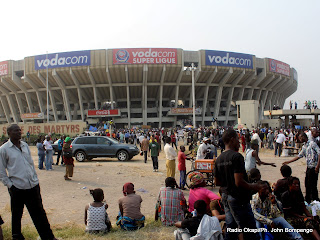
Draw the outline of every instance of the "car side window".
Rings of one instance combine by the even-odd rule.
[[[85,144],[96,144],[97,142],[97,138],[95,137],[88,137],[86,138],[85,139]]]
[[[98,139],[97,137],[97,144],[101,144],[110,145],[110,141],[108,139],[99,137]]]

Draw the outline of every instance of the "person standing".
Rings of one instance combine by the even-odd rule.
[[[283,142],[285,142],[286,138],[284,134],[283,135],[283,130],[281,129],[279,134],[277,136],[275,146],[275,156],[276,156],[278,152],[278,155],[280,158],[282,151]]]
[[[166,163],[167,177],[170,177],[175,178],[175,158],[177,157],[177,153],[176,152],[170,144],[171,142],[171,138],[169,137],[167,138],[166,139],[166,143],[164,147],[164,152],[166,156]]]
[[[46,168],[46,170],[52,170],[53,159],[52,158],[53,152],[53,148],[50,141],[50,136],[47,136],[46,139],[43,144],[46,154],[45,164]]]
[[[147,158],[149,146],[149,142],[146,136],[147,135],[145,135],[141,143],[141,151],[143,151],[144,158],[144,162],[147,163]]]
[[[197,151],[196,160],[201,159],[205,159],[207,152],[208,148],[208,144],[209,140],[206,136],[205,138],[204,136],[202,144],[199,147]]]
[[[246,149],[250,149],[250,146],[251,136],[248,128],[245,133],[246,148]]]
[[[185,152],[185,148],[184,146],[180,146],[180,151],[178,153],[178,169],[180,172],[180,189],[185,190],[186,178],[186,164],[185,160],[187,159],[191,159],[191,158],[186,156]]]
[[[63,136],[62,135],[58,141],[57,146],[58,144],[58,152],[56,165],[60,164],[59,163],[60,157],[61,156],[61,166],[64,162],[63,163],[63,158],[61,155],[62,153],[63,144],[64,140]]]
[[[319,201],[317,185],[319,172],[320,163],[319,159],[320,155],[320,149],[317,144],[313,141],[312,140],[310,141],[305,133],[302,133],[300,136],[301,141],[306,143],[306,144],[302,146],[302,149],[298,156],[289,161],[284,162],[283,164],[289,164],[303,157],[307,158],[306,159],[307,165],[305,181],[306,194],[305,198],[306,202],[311,203],[313,199],[314,200]]]
[[[63,157],[66,168],[66,172],[64,177],[66,181],[67,180],[72,180],[68,177],[73,177],[74,160],[72,156],[72,150],[70,146],[72,141],[70,137],[66,137],[65,141],[64,142],[62,152],[63,150]]]
[[[224,133],[222,138],[226,148],[224,152],[218,157],[215,163],[215,182],[217,186],[220,186],[220,190],[222,193],[222,201],[225,208],[227,230],[229,228],[235,229],[238,228],[242,230],[239,234],[239,239],[258,239],[259,237],[257,233],[243,231],[244,228],[256,229],[255,219],[254,218],[250,203],[252,191],[258,191],[261,185],[256,183],[252,184],[248,184],[248,177],[245,169],[244,158],[238,151],[240,146],[239,138],[237,132],[231,129],[227,129]],[[226,231],[226,239],[238,239],[237,233]]]
[[[38,156],[39,158],[38,163],[38,167],[41,171],[43,169],[43,165],[45,158],[45,152],[42,141],[41,136],[37,139],[37,143],[36,146],[38,150]]]
[[[158,172],[158,157],[160,152],[160,148],[158,142],[155,141],[155,138],[152,134],[151,139],[151,143],[149,145],[149,152],[151,152],[151,156],[153,164],[153,170],[154,172]]]
[[[256,164],[261,165],[270,165],[274,167],[276,167],[277,166],[273,163],[266,163],[260,160],[257,149],[259,148],[259,144],[258,140],[255,139],[251,141],[251,148],[246,151],[245,162],[245,168],[248,173],[251,169],[256,168]]]
[[[0,147],[0,179],[8,189],[11,200],[12,224],[12,239],[25,239],[21,231],[21,219],[22,219],[24,204],[26,206],[35,226],[41,238],[41,239],[56,240],[52,231],[43,206],[38,177],[37,176],[29,147],[25,142],[21,141],[21,128],[16,124],[12,124],[7,129],[9,140]]]

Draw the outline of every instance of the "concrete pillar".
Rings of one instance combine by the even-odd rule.
[[[285,117],[285,128],[288,128],[289,126],[289,117],[287,114]]]
[[[315,125],[317,128],[319,125],[319,121],[317,113],[314,117]]]
[[[126,87],[127,103],[127,109],[128,123],[128,127],[131,128],[131,111],[130,96],[129,79],[128,72],[128,68],[126,64],[125,68],[126,82]]]
[[[90,67],[88,67],[87,72],[90,80],[93,87],[93,91],[94,99],[95,109],[97,110],[99,109],[98,102],[98,94],[96,86],[96,83],[94,78],[91,72]]]

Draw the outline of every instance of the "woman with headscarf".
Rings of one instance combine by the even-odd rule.
[[[119,204],[119,211],[120,209],[119,215],[117,219],[117,225],[120,225],[121,228],[125,230],[136,230],[141,228],[144,227],[144,223],[145,219],[144,215],[140,212],[142,199],[140,195],[136,195],[134,190],[134,186],[133,183],[128,183],[124,184],[123,189],[123,193],[124,197],[120,198],[118,202]]]
[[[72,177],[73,176],[74,160],[72,156],[72,150],[70,146],[72,141],[70,137],[66,137],[63,144],[63,150],[62,148],[63,154],[63,160],[65,164],[66,170],[65,177],[64,175],[65,180],[72,180],[68,177]]]
[[[210,210],[210,202],[214,200],[218,200],[221,198],[220,197],[211,191],[205,188],[206,184],[205,179],[202,173],[198,172],[194,172],[188,176],[190,179],[191,183],[189,197],[189,210],[190,212],[194,211],[194,203],[198,200],[203,200],[206,202],[208,215],[211,215]]]
[[[173,226],[176,222],[184,220],[184,212],[186,209],[186,201],[183,193],[178,187],[175,179],[171,177],[167,177],[165,181],[165,187],[161,187],[158,198],[156,209],[155,220],[157,221],[160,214],[162,223],[167,226]]]

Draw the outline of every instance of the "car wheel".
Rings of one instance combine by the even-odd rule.
[[[85,161],[86,157],[86,156],[85,152],[81,151],[77,151],[79,152],[76,152],[75,157],[78,162],[82,162]]]
[[[125,161],[129,160],[129,156],[128,152],[124,150],[120,150],[117,154],[117,157],[119,161]]]

